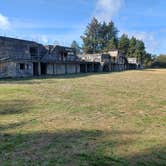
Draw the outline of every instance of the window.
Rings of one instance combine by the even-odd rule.
[[[68,52],[68,56],[74,56],[74,53],[72,52]]]
[[[116,58],[114,57],[112,59],[114,64],[116,62]]]
[[[30,51],[31,56],[38,56],[38,47],[30,47],[29,51]]]
[[[21,63],[20,66],[20,70],[25,70],[25,64]]]
[[[27,71],[28,70],[30,69],[30,65],[28,63],[26,66]]]
[[[3,64],[4,63],[0,64],[0,72],[6,72],[7,68],[7,65],[5,63]]]
[[[3,69],[3,65],[1,63],[0,65],[0,71],[1,73]]]
[[[107,61],[111,59],[110,55],[106,54],[102,54],[101,59],[102,63],[103,62]]]

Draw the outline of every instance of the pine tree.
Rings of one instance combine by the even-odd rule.
[[[145,54],[144,62],[144,66],[147,67],[151,67],[152,63],[152,54],[148,53]]]
[[[100,35],[99,37],[99,33],[101,29],[101,22],[100,24],[96,18],[93,18],[90,24],[88,25],[84,34],[85,35],[80,37],[83,39],[84,46],[83,44],[83,49],[85,53],[92,53],[90,54],[100,52],[100,48],[99,45],[100,45],[99,41],[100,43],[99,39]]]
[[[108,23],[107,28],[107,41],[109,41],[114,37],[116,39],[117,39],[118,29],[115,27],[114,22],[113,23],[112,21]]]
[[[81,51],[79,50],[81,50],[79,44],[74,40],[71,45],[71,48],[74,48],[76,51],[77,56],[79,54],[80,54]]]
[[[107,33],[108,29],[106,22],[103,22],[101,26],[100,33],[99,34],[100,38],[99,39],[100,45],[100,49],[103,50],[106,48],[107,44],[107,35],[108,31]]]
[[[110,45],[111,42],[112,44],[111,48],[112,47],[114,47],[109,49],[116,49],[117,47],[115,46],[117,42],[118,38],[117,37],[118,31],[113,22],[112,21],[107,24],[104,22],[102,26],[103,32],[103,38],[102,36],[103,41],[102,46],[102,50],[108,50]]]
[[[109,41],[106,51],[113,50],[117,49],[118,42],[116,38],[115,37],[111,37],[113,38]]]
[[[136,50],[136,47],[137,41],[135,37],[132,37],[130,40],[129,46],[128,53],[127,52],[128,57],[133,57]]]
[[[129,39],[127,35],[125,34],[123,34],[120,39],[119,42],[118,46],[119,50],[122,54],[127,55],[129,47]]]
[[[114,38],[113,41],[116,40],[117,42],[117,35],[118,31],[113,22],[108,23],[108,24],[105,22],[101,23],[95,18],[94,17],[89,25],[88,25],[84,34],[85,35],[80,37],[83,39],[83,49],[85,53],[91,53],[89,54],[102,52],[108,49],[108,45],[109,46],[112,39],[113,38]]]
[[[134,54],[135,58],[136,56],[137,58],[140,62],[142,65],[145,58],[146,53],[145,48],[144,42],[140,40],[137,40],[136,46],[136,50]]]

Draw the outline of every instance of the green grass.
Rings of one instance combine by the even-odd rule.
[[[0,80],[0,165],[5,166],[37,166],[35,165],[50,166],[131,166],[135,165],[140,166],[162,166],[166,165],[166,69],[161,70],[154,70],[130,71],[117,73],[101,74],[83,74],[44,78],[14,79]]]

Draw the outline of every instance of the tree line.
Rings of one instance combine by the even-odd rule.
[[[73,40],[71,47],[75,48],[77,53],[79,53],[82,48],[83,53],[88,54],[100,53],[109,51],[110,50],[116,50],[118,49],[120,53],[124,54],[127,57],[136,57],[138,61],[142,64],[147,67],[150,67],[152,64],[154,59],[154,55],[151,54],[146,52],[145,43],[141,40],[139,40],[133,36],[134,37],[129,38],[127,34],[122,34],[119,38],[118,35],[119,31],[115,25],[113,21],[112,21],[108,23],[104,22],[100,22],[95,18],[93,18],[86,28],[85,32],[84,33],[81,37],[82,41],[83,39],[83,44],[81,48],[75,40],[74,42]]]
[[[152,64],[151,67],[154,68],[166,68],[166,55],[164,54],[162,54],[158,56],[153,58]]]

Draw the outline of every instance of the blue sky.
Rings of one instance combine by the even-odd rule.
[[[5,36],[15,37],[24,39],[33,40],[46,44],[59,44],[69,46],[73,40],[78,41],[81,45],[81,41],[80,37],[83,33],[87,25],[94,16],[98,18],[101,21],[107,21],[113,20],[115,24],[119,30],[119,36],[123,33],[127,33],[130,37],[133,35],[142,40],[146,43],[146,47],[147,51],[155,54],[166,53],[166,0],[26,0],[2,0],[0,4],[0,35]]]

